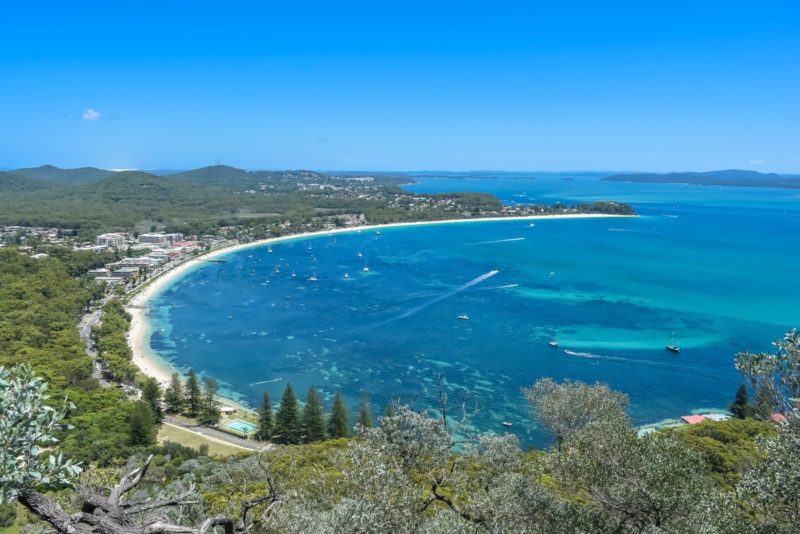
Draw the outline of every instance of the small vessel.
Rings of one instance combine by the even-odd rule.
[[[345,273],[344,278],[349,278],[349,274],[347,273]]]
[[[316,277],[316,273],[314,272],[312,276],[313,277],[308,278],[309,281],[316,281],[319,279]]]
[[[312,250],[312,246],[310,243],[307,248],[308,250]]]
[[[458,319],[463,320],[469,320],[469,316],[467,315],[460,315],[459,314]]]
[[[360,259],[362,257],[362,253],[361,252],[357,252],[359,253],[357,254]]]
[[[232,319],[232,316],[227,317],[230,319]]]
[[[293,278],[296,277],[296,272],[295,274],[294,268],[291,275]]]
[[[675,353],[680,353],[680,349],[673,333],[669,343],[665,347],[666,350]]]
[[[255,273],[255,270],[250,270],[251,275],[253,273]]]
[[[502,423],[503,426],[510,427],[512,426],[512,423],[504,421]]]
[[[558,341],[549,341],[548,344],[549,346],[554,347],[558,347]]]
[[[272,251],[271,247],[268,247],[268,253],[272,253]]]
[[[290,296],[286,296],[285,299],[289,300],[291,297]]]
[[[381,235],[380,231],[376,231],[375,234],[376,235],[378,236]]]
[[[363,269],[363,272],[369,272],[369,268],[365,266]]]
[[[278,267],[274,267],[276,268],[274,270],[277,275],[280,272]]]

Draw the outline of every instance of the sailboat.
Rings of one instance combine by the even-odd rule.
[[[307,280],[312,281],[316,281],[319,279],[316,277],[316,273],[314,272],[312,276]]]
[[[669,343],[665,347],[666,350],[675,353],[680,353],[680,348],[675,338],[674,332],[673,332]]]
[[[367,267],[367,263],[365,259],[364,265],[363,272],[369,272],[369,268]]]

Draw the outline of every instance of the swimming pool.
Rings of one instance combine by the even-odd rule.
[[[236,420],[229,423],[224,427],[226,427],[246,434],[254,431],[258,428],[256,426],[246,422],[240,420]]]

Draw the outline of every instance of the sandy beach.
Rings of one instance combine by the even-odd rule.
[[[543,215],[519,217],[460,219],[398,223],[342,228],[303,233],[267,239],[225,247],[203,254],[183,263],[154,279],[141,289],[130,301],[127,309],[132,318],[128,341],[133,353],[133,363],[139,367],[144,374],[153,377],[163,385],[168,384],[172,372],[166,363],[160,360],[149,347],[149,340],[147,316],[148,311],[147,304],[148,300],[157,294],[174,280],[190,270],[200,265],[204,261],[244,249],[291,240],[332,234],[385,229],[396,227],[471,223],[491,221],[507,221],[559,219],[635,217],[630,215],[590,214],[565,214],[563,215]],[[229,404],[239,406],[238,404],[228,399],[222,399]]]

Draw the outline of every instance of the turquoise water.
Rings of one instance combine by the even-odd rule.
[[[301,240],[227,254],[227,263],[210,263],[183,276],[151,300],[152,348],[176,368],[218,378],[221,393],[256,408],[265,389],[278,401],[288,380],[302,398],[314,383],[328,406],[339,387],[354,413],[362,390],[368,391],[378,414],[394,396],[436,409],[438,376],[441,372],[454,403],[468,388],[481,410],[472,422],[479,430],[503,432],[507,420],[526,445],[547,446],[551,439],[533,421],[520,390],[542,376],[604,382],[631,395],[631,415],[642,425],[702,409],[727,407],[741,381],[732,364],[737,350],[771,350],[770,342],[800,323],[796,277],[799,260],[800,199],[796,190],[724,188],[535,179],[531,180],[429,180],[407,187],[416,191],[485,190],[508,202],[569,202],[613,199],[633,203],[641,218],[568,220],[504,221],[397,228]],[[683,351],[678,355],[663,350],[673,332]],[[558,350],[546,343],[558,339]]]
[[[230,428],[243,433],[249,433],[254,431],[257,427],[249,423],[240,420],[236,420],[225,425],[225,427]]]

